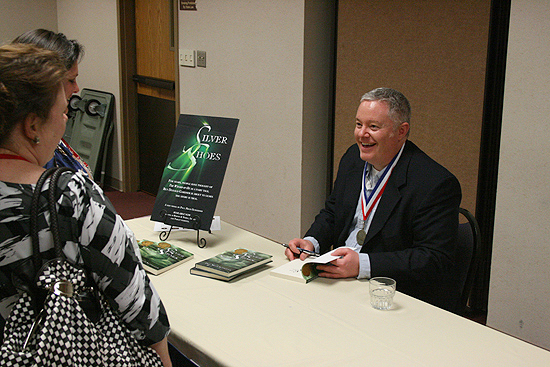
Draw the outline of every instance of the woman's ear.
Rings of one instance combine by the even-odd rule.
[[[32,141],[36,141],[38,139],[39,141],[39,126],[42,120],[42,119],[38,117],[35,113],[30,113],[25,119],[23,123],[24,127],[23,128],[25,136]]]

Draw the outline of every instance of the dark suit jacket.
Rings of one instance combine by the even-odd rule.
[[[391,277],[397,281],[397,290],[451,311],[455,311],[456,303],[461,290],[457,280],[457,270],[455,264],[459,206],[461,201],[461,191],[459,182],[451,173],[428,156],[411,141],[407,141],[402,154],[391,175],[374,216],[361,251],[369,254],[372,277],[383,276]],[[362,175],[365,162],[360,158],[358,146],[354,143],[342,157],[333,190],[325,205],[306,234],[318,239],[322,254],[336,247],[344,246],[351,229],[351,224],[360,195]]]

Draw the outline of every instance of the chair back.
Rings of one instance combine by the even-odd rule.
[[[474,215],[464,208],[460,208],[459,212],[467,219],[467,223],[460,223],[458,229],[457,243],[459,251],[458,256],[459,282],[462,286],[462,290],[457,310],[459,314],[464,315],[468,309],[468,302],[472,289],[474,283],[474,279],[477,271],[481,241],[481,237],[478,223]]]

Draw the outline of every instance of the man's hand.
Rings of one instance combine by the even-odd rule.
[[[357,277],[359,273],[359,254],[355,251],[349,248],[338,248],[331,254],[334,256],[339,256],[340,258],[333,261],[329,264],[325,265],[317,264],[317,269],[319,272],[319,276],[330,278],[344,278]]]
[[[298,248],[306,249],[307,250],[314,251],[314,247],[311,242],[300,238],[295,238],[288,243],[289,248],[285,249],[285,255],[289,260],[293,260],[299,258],[304,261],[309,255],[304,252],[300,253],[300,249],[299,251]]]

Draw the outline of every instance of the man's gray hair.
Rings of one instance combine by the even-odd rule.
[[[360,103],[364,101],[379,101],[387,103],[389,108],[388,113],[389,118],[394,122],[397,128],[401,123],[406,122],[410,124],[411,108],[408,100],[402,93],[390,88],[376,88],[364,94],[361,98]]]

